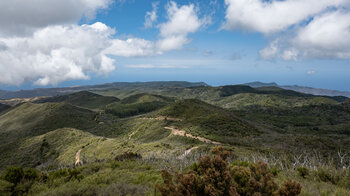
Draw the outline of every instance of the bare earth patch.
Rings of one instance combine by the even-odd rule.
[[[180,136],[192,138],[206,143],[209,143],[217,145],[221,145],[222,143],[210,140],[202,137],[196,136],[194,136],[189,133],[187,133],[183,130],[178,129],[173,127],[163,127],[166,129],[171,130],[171,135],[175,135]]]

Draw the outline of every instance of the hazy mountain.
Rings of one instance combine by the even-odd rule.
[[[78,86],[58,88],[41,88],[29,90],[11,91],[4,91],[0,90],[0,99],[24,98],[38,97],[43,96],[53,96],[67,94],[80,91],[87,90],[96,90],[112,88],[132,89],[147,88],[159,88],[182,87],[205,86],[209,86],[205,83],[201,82],[194,82],[196,83],[181,81],[164,81],[160,82],[122,82],[110,83],[95,85]]]
[[[350,97],[350,92],[344,91],[331,90],[329,89],[315,88],[300,86],[294,85],[292,86],[281,86],[281,88],[292,90],[304,93],[316,95],[333,96],[341,96]]]
[[[279,87],[284,89],[291,90],[307,94],[317,95],[326,96],[339,96],[350,97],[350,92],[346,91],[331,90],[329,89],[315,88],[302,86],[292,85],[278,85],[277,83],[273,82],[269,83],[265,83],[256,81],[256,82],[247,83],[243,84],[246,85],[250,86],[254,88],[265,87],[272,86]]]

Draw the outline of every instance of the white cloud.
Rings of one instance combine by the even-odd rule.
[[[0,83],[7,84],[13,84],[18,85],[26,81],[35,81],[34,83],[40,85],[56,84],[65,80],[80,79],[85,79],[89,78],[86,72],[96,72],[100,74],[106,74],[114,69],[113,64],[114,60],[108,57],[103,51],[110,45],[109,40],[109,36],[113,34],[114,30],[101,23],[96,23],[92,25],[84,25],[80,26],[76,25],[65,26],[59,25],[52,26],[41,29],[34,32],[33,36],[25,37],[0,38],[0,42],[6,46],[6,49],[0,51],[0,73],[4,73],[0,79]]]
[[[316,58],[320,59],[324,58],[343,59],[350,59],[350,12],[345,10],[337,10],[329,12],[317,16],[311,21],[307,25],[299,27],[297,31],[292,36],[286,37],[280,37],[271,42],[269,46],[260,51],[261,56],[266,59],[277,58],[281,58],[285,60],[296,60],[300,58]]]
[[[165,23],[159,25],[161,39],[158,41],[157,46],[160,51],[165,51],[177,49],[181,49],[183,45],[189,43],[191,39],[187,38],[188,34],[197,32],[201,28],[211,23],[210,17],[203,17],[201,20],[198,16],[198,9],[193,4],[185,5],[178,7],[175,2],[171,1],[167,7],[168,21]]]
[[[342,10],[338,10],[318,16],[306,26],[298,31],[296,37],[293,39],[291,44],[298,49],[303,57],[307,57],[311,58],[315,57],[320,58],[329,58],[350,59],[350,11],[346,12]]]
[[[159,3],[160,2],[153,2],[152,5],[152,11],[150,12],[146,12],[144,26],[146,28],[150,28],[154,25],[152,24],[157,21],[157,11]]]
[[[274,0],[267,1],[261,0],[224,0],[227,6],[226,15],[226,21],[223,27],[226,29],[243,29],[262,33],[272,40],[269,45],[260,51],[260,56],[266,59],[281,58],[285,60],[297,60],[300,58],[323,58],[350,59],[350,4],[349,0]]]
[[[97,10],[107,8],[114,0],[29,0],[2,0],[0,3],[0,36],[7,36],[30,34],[38,28],[42,28],[50,25],[65,24],[69,24],[77,22],[83,17],[90,19],[94,17]]]
[[[128,57],[145,56],[150,56],[155,55],[160,53],[161,52],[157,52],[154,42],[138,38],[130,38],[126,40],[114,39],[111,41],[112,45],[104,51],[106,52],[104,53],[112,54],[112,55]]]
[[[304,21],[317,14],[331,7],[338,7],[343,5],[349,1],[345,0],[286,0],[282,1],[278,0],[265,1],[261,0],[225,0],[226,5],[228,6],[226,12],[226,22],[224,25],[224,29],[245,29],[266,34],[278,32],[286,29],[293,25],[299,24],[300,22]]]
[[[265,48],[259,52],[261,57],[265,59],[271,59],[275,57],[279,51],[279,47],[278,44],[279,40],[277,39],[272,42]]]

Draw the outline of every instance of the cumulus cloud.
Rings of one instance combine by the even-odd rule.
[[[0,83],[9,84],[20,84],[26,81],[35,81],[35,84],[41,85],[56,84],[65,80],[78,79],[88,79],[86,72],[96,72],[100,74],[106,74],[114,69],[114,60],[108,57],[104,52],[105,48],[111,45],[109,42],[109,36],[113,34],[114,30],[101,23],[96,23],[92,25],[84,25],[80,26],[76,25],[65,26],[59,25],[47,27],[34,32],[33,36],[29,37],[22,37],[0,38],[0,41],[6,48],[0,51],[0,72],[5,73],[0,79]]]
[[[150,28],[154,25],[152,24],[157,21],[157,11],[159,3],[160,2],[153,2],[152,5],[152,11],[150,12],[146,12],[144,26],[146,28]]]
[[[245,29],[259,32],[267,34],[281,31],[291,26],[299,23],[328,8],[341,6],[348,1],[346,0],[288,0],[280,1],[274,0],[270,1],[256,0],[225,0],[226,5],[228,6],[226,12],[226,23],[224,24],[224,28],[229,29]]]
[[[0,1],[0,27],[0,35],[4,36],[23,35],[32,33],[38,28],[42,28],[50,25],[67,24],[75,23],[83,17],[90,19],[94,17],[97,10],[107,8],[111,4],[113,0],[42,0],[13,0],[7,1]]]
[[[299,54],[306,57],[329,58],[350,59],[350,11],[338,10],[318,16],[306,26],[298,31],[296,36],[292,41],[292,46],[296,48],[302,54]]]
[[[171,1],[167,7],[168,21],[165,23],[159,25],[161,39],[158,41],[157,46],[160,51],[165,51],[177,49],[181,49],[183,45],[189,43],[191,39],[187,38],[188,34],[193,33],[197,31],[201,28],[211,23],[210,17],[204,17],[200,19],[198,16],[198,9],[193,4],[185,5],[178,7],[175,2]]]
[[[286,60],[296,60],[300,58],[317,58],[350,59],[350,13],[345,10],[338,10],[334,11],[328,12],[317,16],[311,21],[307,25],[299,27],[293,35],[288,37],[280,37],[271,42],[267,47],[260,51],[261,56],[266,59],[279,58]]]
[[[266,1],[260,0],[224,0],[227,6],[225,23],[223,27],[228,30],[235,29],[242,29],[262,33],[266,35],[271,41],[268,46],[260,51],[260,56],[266,59],[281,58],[285,60],[297,60],[300,58],[326,58],[349,59],[350,55],[350,4],[348,0],[285,0],[281,1],[277,0]]]
[[[159,50],[158,52],[154,42],[146,40],[139,38],[129,38],[125,40],[115,39],[111,40],[112,45],[104,51],[109,54],[111,54],[117,56],[131,57],[142,56],[150,56],[162,53]]]

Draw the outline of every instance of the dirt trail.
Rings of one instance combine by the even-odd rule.
[[[181,155],[176,158],[181,159],[183,159],[188,155],[192,152],[190,151],[192,151],[198,148],[198,146],[194,146],[196,147],[193,147],[187,150]]]
[[[206,143],[209,143],[217,145],[221,145],[223,143],[213,141],[202,137],[196,136],[194,136],[189,133],[187,133],[183,130],[178,129],[173,127],[163,127],[166,129],[171,130],[171,135],[175,135],[180,136],[192,138]]]
[[[130,134],[129,135],[129,140],[130,140],[132,136],[136,134],[137,131],[135,131]]]
[[[82,161],[80,160],[80,156],[82,149],[81,149],[76,153],[75,158],[75,166],[82,166]]]

